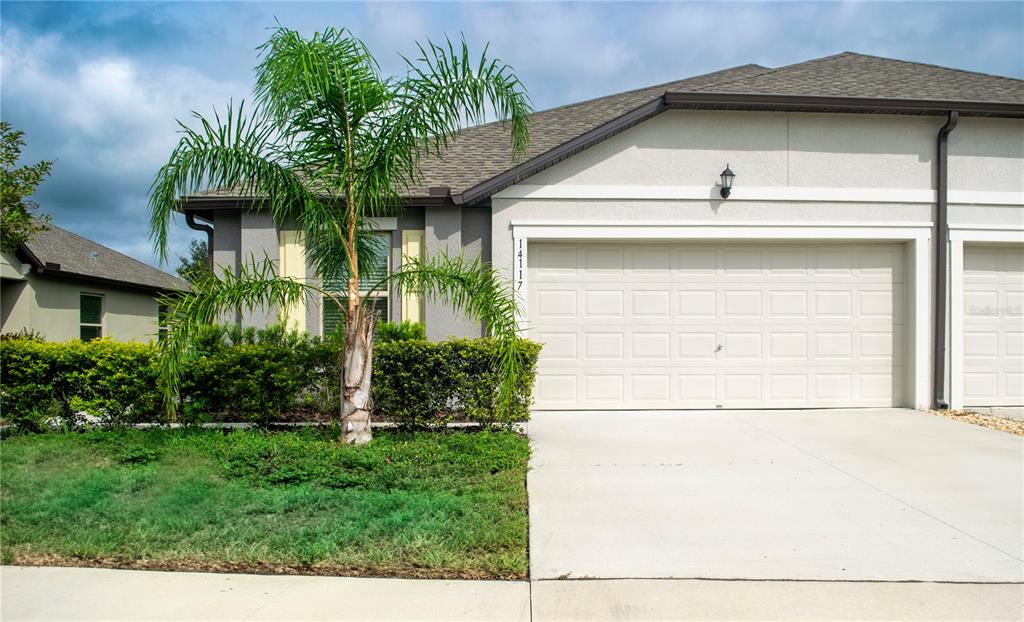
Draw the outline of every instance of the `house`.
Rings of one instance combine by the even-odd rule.
[[[14,254],[3,253],[0,262],[0,333],[14,333],[26,330],[41,334],[47,341],[87,340],[104,337],[125,341],[147,341],[157,338],[161,309],[158,300],[162,295],[186,289],[188,284],[178,278],[54,225],[48,225],[47,229],[36,233],[27,243],[20,245]]]
[[[513,165],[506,130],[499,122],[465,129],[443,157],[422,163],[423,183],[411,192],[402,215],[376,223],[391,242],[392,254],[377,269],[393,269],[406,257],[446,251],[481,257],[506,273],[520,298],[523,333],[544,344],[535,392],[537,409],[603,409],[999,406],[1024,406],[1024,81],[860,54],[846,53],[773,69],[748,65],[534,113],[528,157]],[[287,224],[280,226],[231,191],[215,190],[188,197],[183,211],[212,225],[213,258],[221,266],[235,268],[249,257],[275,256],[284,275],[307,277],[300,239]],[[480,326],[407,292],[380,292],[380,312],[391,320],[424,320],[430,338],[480,334]],[[292,324],[318,333],[338,320],[316,303],[287,313]],[[242,321],[257,324],[274,320],[274,314],[249,313]]]

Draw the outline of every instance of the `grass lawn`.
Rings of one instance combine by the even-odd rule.
[[[525,480],[529,450],[527,438],[505,431],[451,432],[375,432],[375,439],[363,448],[342,445],[325,429],[282,432],[153,429],[13,436],[0,441],[0,552],[4,564],[92,565],[139,568],[461,578],[525,578],[527,574],[527,501]]]

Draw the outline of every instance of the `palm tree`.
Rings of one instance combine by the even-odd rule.
[[[308,38],[280,26],[260,48],[254,92],[256,108],[247,114],[243,104],[209,120],[196,112],[197,130],[182,124],[181,140],[155,178],[150,192],[151,236],[160,258],[167,259],[168,225],[183,196],[210,187],[230,188],[270,212],[278,223],[297,222],[302,231],[307,256],[322,284],[333,281],[347,284],[344,294],[325,291],[320,286],[276,275],[270,260],[252,263],[235,274],[226,271],[202,280],[173,302],[161,355],[161,376],[169,417],[174,417],[181,362],[197,329],[243,307],[288,309],[312,292],[330,296],[344,309],[345,341],[342,380],[343,441],[361,443],[370,441],[370,388],[375,317],[360,289],[360,268],[378,249],[366,224],[369,217],[398,213],[403,195],[417,180],[420,159],[440,155],[456,132],[466,124],[483,122],[489,110],[507,124],[515,158],[524,153],[528,138],[529,99],[510,67],[484,54],[474,63],[464,40],[458,45],[418,45],[420,56],[414,61],[405,58],[406,75],[385,78],[365,45],[346,30],[329,28]],[[370,290],[392,283],[442,299],[483,322],[498,343],[503,380],[499,393],[498,406],[510,405],[517,372],[515,302],[508,289],[488,265],[445,255],[424,261],[410,260]]]

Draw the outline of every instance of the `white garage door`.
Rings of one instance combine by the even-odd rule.
[[[530,337],[545,344],[540,357],[535,400],[539,409],[776,408],[902,405],[903,365],[904,252],[900,244],[819,244],[681,243],[645,244],[560,242],[530,244],[528,259],[528,308]]]
[[[969,406],[1024,406],[1024,250],[1019,245],[989,246],[966,245],[964,249],[964,403]]]

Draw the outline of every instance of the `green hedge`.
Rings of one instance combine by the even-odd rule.
[[[315,339],[277,330],[240,332],[229,329],[214,329],[197,342],[196,353],[183,364],[180,417],[183,422],[218,421],[243,421],[265,423],[304,413],[318,418],[337,415],[340,342]],[[156,346],[101,340],[88,342],[48,343],[26,339],[0,340],[0,406],[5,421],[38,428],[50,416],[71,419],[81,411],[115,424],[161,421],[162,409],[156,382]],[[437,341],[411,339],[377,344],[372,379],[375,417],[413,426],[441,425],[453,419],[505,423],[527,420],[539,345],[522,340],[518,347],[524,372],[518,380],[513,411],[500,416],[495,407],[499,379],[495,342],[488,339]]]

